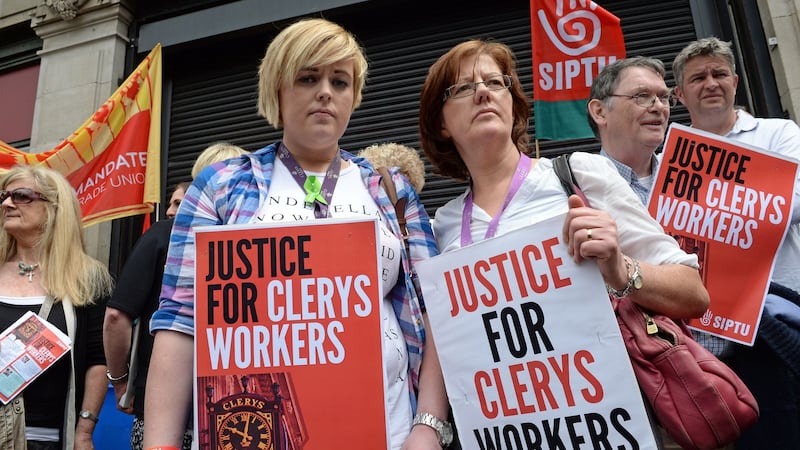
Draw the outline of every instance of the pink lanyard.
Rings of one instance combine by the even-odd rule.
[[[501,216],[513,198],[521,187],[530,170],[532,163],[532,159],[524,154],[520,153],[520,158],[505,198],[501,209],[490,222],[483,240],[495,237]],[[471,188],[465,199],[465,204],[462,212],[461,237],[461,247],[469,245],[473,242],[470,224],[472,216],[473,206],[473,198]]]

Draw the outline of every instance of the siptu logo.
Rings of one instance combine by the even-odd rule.
[[[706,311],[700,319],[700,323],[704,326],[708,326],[710,325],[714,315],[709,308]]]
[[[569,0],[569,6],[565,12],[565,0],[557,0],[555,23],[551,24],[548,16],[545,10],[541,9],[537,11],[539,20],[549,39],[557,49],[566,55],[573,56],[581,55],[596,47],[600,41],[602,33],[602,26],[599,18],[593,11],[598,7],[593,1],[581,0]]]

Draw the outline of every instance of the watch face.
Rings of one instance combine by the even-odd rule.
[[[452,427],[449,423],[445,423],[443,427],[442,426],[441,437],[442,443],[446,446],[451,445],[453,438],[453,431]]]
[[[643,282],[641,275],[637,275],[634,280],[633,287],[638,290],[642,288]]]
[[[249,411],[239,411],[231,414],[224,419],[220,425],[218,430],[221,447],[227,450],[269,449],[272,445],[272,439],[271,430],[266,418],[257,413]]]

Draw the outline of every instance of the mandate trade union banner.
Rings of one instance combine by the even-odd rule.
[[[84,226],[122,217],[151,212],[153,203],[159,202],[160,185],[161,48],[159,43],[105,103],[82,125],[66,139],[52,150],[40,153],[27,153],[0,142],[0,169],[7,169],[16,164],[43,164],[65,175],[77,193],[81,208]]]
[[[535,122],[537,139],[572,139],[593,137],[586,115],[586,105],[594,77],[607,65],[626,56],[624,40],[619,19],[592,1],[582,0],[530,0]]]

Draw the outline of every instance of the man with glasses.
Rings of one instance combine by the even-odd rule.
[[[746,431],[736,443],[736,450],[757,449],[796,449],[800,444],[800,299],[800,287],[800,179],[795,181],[794,202],[791,223],[776,257],[770,293],[767,295],[755,345],[750,347],[723,341],[722,350],[717,349],[720,339],[710,336],[698,338],[701,343],[731,366],[753,393],[760,407],[760,417],[756,425]],[[673,69],[676,81],[675,95],[688,110],[692,127],[800,160],[800,128],[792,120],[769,118],[756,118],[735,106],[735,97],[738,81],[731,44],[712,37],[691,42],[674,58]]]
[[[641,200],[646,205],[658,164],[655,152],[663,142],[673,100],[664,80],[665,72],[663,64],[660,60],[647,57],[633,57],[619,60],[605,67],[593,81],[587,108],[587,115],[590,126],[601,144],[601,155],[608,157]]]
[[[674,101],[664,79],[665,71],[663,63],[655,58],[637,56],[616,61],[602,69],[593,82],[587,107],[587,115],[590,126],[602,145],[600,154],[611,160],[621,175],[646,207],[660,159],[654,154],[663,142]],[[659,450],[674,442],[663,429],[657,427],[649,404],[645,402]]]

